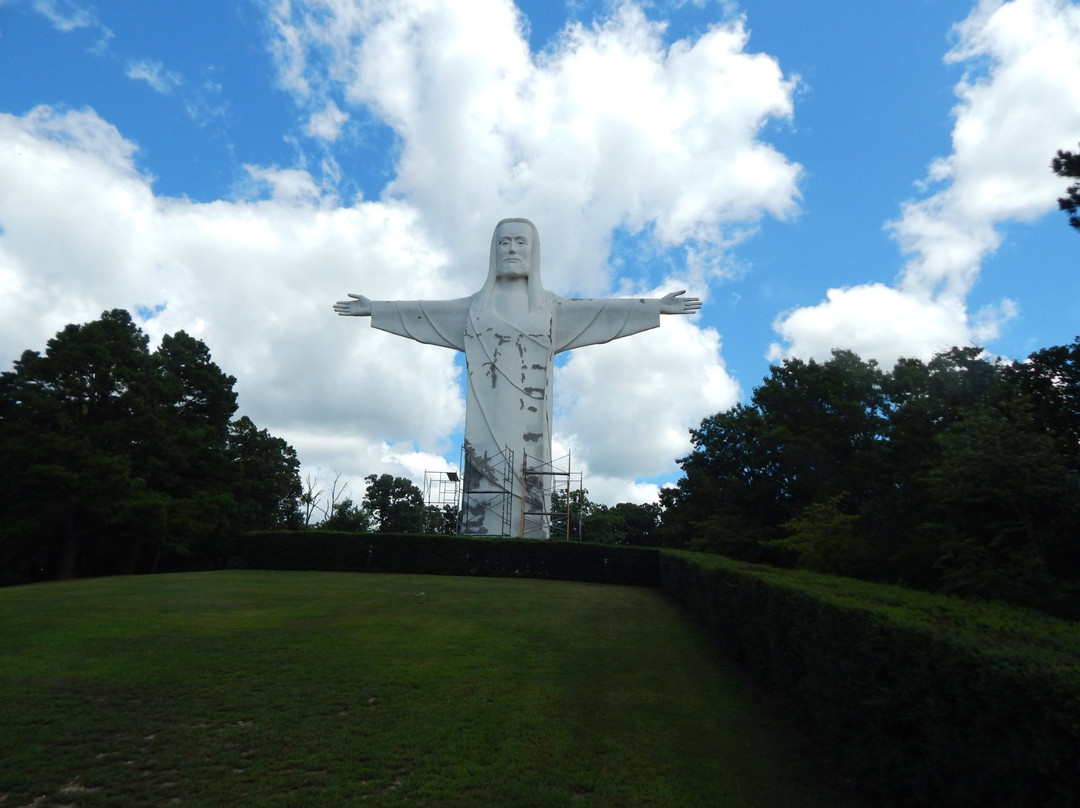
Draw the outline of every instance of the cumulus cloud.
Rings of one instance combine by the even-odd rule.
[[[350,291],[381,299],[458,297],[476,291],[484,280],[491,228],[503,215],[529,215],[541,229],[546,286],[561,295],[627,293],[649,285],[638,269],[611,261],[611,242],[616,231],[645,234],[656,250],[685,253],[691,293],[704,296],[726,249],[765,216],[785,217],[796,210],[800,168],[759,138],[766,123],[791,117],[794,83],[769,56],[749,53],[743,20],[732,18],[691,39],[665,43],[663,28],[630,3],[596,24],[571,24],[543,54],[530,53],[520,13],[509,2],[425,3],[385,0],[323,3],[295,1],[272,9],[280,83],[296,97],[309,134],[330,148],[346,139],[348,116],[361,111],[392,126],[399,146],[394,176],[378,199],[342,202],[332,185],[337,169],[332,150],[321,178],[304,166],[250,166],[234,198],[201,203],[157,195],[135,163],[137,146],[95,112],[38,108],[24,116],[0,115],[0,351],[8,362],[24,348],[39,347],[65,323],[91,320],[113,306],[146,313],[143,327],[153,338],[182,329],[205,341],[223,369],[237,377],[241,408],[260,425],[294,444],[306,468],[326,480],[342,471],[358,499],[364,474],[388,472],[422,480],[421,470],[455,467],[463,412],[460,363],[452,352],[374,331],[364,319],[334,317],[330,305]],[[655,493],[655,486],[635,480],[665,474],[687,447],[687,428],[738,399],[721,357],[719,335],[688,318],[664,317],[661,329],[573,354],[556,375],[559,438],[597,481],[589,490],[613,501]]]
[[[688,427],[697,425],[704,416],[732,407],[739,399],[740,387],[728,374],[720,355],[720,336],[714,329],[697,327],[686,317],[663,316],[661,327],[620,341],[573,351],[567,364],[556,373],[556,427],[559,443],[572,454],[575,464],[586,470],[591,497],[606,502],[630,501],[629,494],[642,495],[642,487],[628,482],[624,470],[633,469],[640,478],[673,474],[676,459],[690,452]],[[647,499],[656,499],[657,489],[652,486]]]
[[[416,452],[450,452],[446,437],[464,417],[455,367],[443,351],[368,332],[367,322],[333,316],[331,292],[360,283],[377,296],[460,293],[445,277],[446,256],[425,237],[417,212],[405,204],[387,203],[323,207],[281,182],[282,195],[253,201],[200,203],[154,196],[148,179],[134,168],[135,146],[92,111],[63,113],[41,106],[24,117],[0,115],[0,140],[9,146],[0,159],[0,337],[4,360],[10,363],[24,348],[37,348],[67,323],[93,320],[107,307],[159,312],[142,326],[153,339],[182,329],[207,342],[221,368],[237,377],[242,409],[272,433],[291,436],[306,465],[332,466],[353,476],[385,470],[404,475],[414,470]]]
[[[758,137],[768,121],[790,119],[797,79],[785,76],[774,58],[749,52],[744,20],[733,16],[695,38],[665,43],[663,24],[648,20],[639,5],[623,4],[607,20],[570,24],[542,54],[529,53],[518,9],[504,0],[484,0],[469,4],[378,2],[280,4],[275,11],[279,79],[305,110],[364,108],[392,127],[400,141],[400,160],[382,199],[406,199],[420,210],[433,236],[449,250],[466,291],[480,286],[492,224],[505,215],[527,215],[538,224],[544,248],[546,285],[561,294],[625,292],[636,283],[633,267],[611,266],[611,242],[614,232],[647,233],[656,249],[682,249],[688,274],[700,285],[716,274],[728,249],[764,216],[786,217],[796,210],[801,169]],[[718,335],[667,317],[660,331],[574,356],[556,378],[561,404],[556,426],[590,474],[611,478],[610,490],[627,487],[626,475],[664,474],[687,447],[687,427],[738,399],[737,387],[723,368]],[[661,374],[675,366],[679,381],[642,378],[643,350]],[[634,451],[626,451],[625,432],[649,432]],[[602,429],[613,408],[608,396],[621,403],[616,429]]]
[[[969,328],[965,309],[961,301],[945,298],[936,300],[916,297],[894,287],[878,283],[828,290],[825,302],[817,306],[800,308],[779,317],[772,327],[793,346],[786,350],[774,343],[767,358],[775,363],[792,354],[821,361],[829,358],[834,347],[848,347],[864,357],[876,359],[885,366],[890,366],[901,357],[928,357],[953,346],[967,344]]]
[[[966,65],[965,75],[957,85],[951,155],[932,161],[922,185],[929,195],[903,203],[900,218],[888,226],[908,259],[895,286],[876,284],[829,290],[823,303],[783,314],[773,326],[787,344],[774,343],[769,356],[827,357],[832,347],[843,347],[888,363],[900,356],[929,357],[933,352],[957,345],[983,344],[996,338],[1017,309],[1008,299],[974,313],[967,310],[966,298],[977,278],[982,261],[1000,246],[1002,223],[1032,220],[1052,209],[1065,184],[1048,170],[1049,159],[1058,149],[1073,146],[1080,127],[1080,7],[1063,0],[981,0],[967,19],[955,27],[956,41],[945,61]]]
[[[282,84],[304,104],[318,108],[336,98],[341,104],[365,107],[392,127],[402,141],[397,171],[384,196],[408,199],[424,211],[425,222],[472,265],[483,264],[491,225],[505,215],[525,215],[537,222],[545,245],[547,283],[561,292],[599,292],[610,288],[610,235],[619,227],[635,233],[648,228],[662,245],[718,244],[764,215],[786,216],[795,210],[800,169],[757,137],[767,121],[790,118],[795,80],[784,76],[774,58],[746,52],[748,36],[741,18],[714,25],[697,39],[663,43],[664,25],[648,20],[636,4],[623,4],[611,17],[591,25],[571,24],[543,54],[530,54],[518,10],[506,0],[479,0],[469,3],[413,3],[400,0],[358,0],[352,3],[296,2],[277,6],[276,50]]]

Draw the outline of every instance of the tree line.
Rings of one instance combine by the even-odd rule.
[[[1022,362],[994,361],[977,348],[954,348],[929,360],[902,359],[890,370],[839,349],[825,362],[791,359],[773,367],[747,403],[706,418],[691,434],[693,451],[678,461],[684,474],[675,487],[662,489],[659,504],[593,504],[584,490],[554,493],[551,535],[602,543],[677,547],[1031,606],[1080,619],[1080,342],[1039,350]],[[0,379],[0,584],[79,576],[155,571],[166,558],[168,568],[220,565],[245,531],[304,528],[357,532],[456,533],[457,508],[426,505],[421,489],[405,478],[371,474],[359,505],[334,483],[328,496],[312,477],[302,486],[294,449],[237,413],[235,381],[214,363],[205,344],[181,331],[164,337],[155,352],[127,312],[113,309],[92,323],[66,326],[40,352],[26,351]]]
[[[164,337],[156,351],[127,311],[116,309],[87,324],[67,326],[48,341],[44,352],[26,350],[8,372],[0,373],[0,586],[48,579],[220,566],[245,531],[312,528],[353,532],[454,533],[457,529],[457,508],[426,505],[422,491],[407,478],[371,474],[359,505],[346,495],[348,485],[323,493],[312,476],[302,485],[296,453],[285,441],[259,429],[247,416],[237,416],[236,380],[212,362],[208,346],[182,331]]]
[[[306,478],[301,499],[305,526],[312,529],[349,532],[426,533],[453,535],[459,532],[460,514],[458,506],[427,504],[420,488],[407,478],[372,474],[365,477],[366,488],[361,502],[357,505],[348,493],[348,483],[341,485],[339,473],[327,488],[312,474]],[[661,507],[655,503],[620,503],[610,506],[590,501],[587,489],[554,490],[551,495],[550,535],[553,540],[586,540],[593,543],[650,546],[659,542]]]
[[[0,584],[79,576],[155,571],[163,558],[200,567],[219,563],[230,539],[248,530],[299,527],[299,461],[289,444],[259,428],[246,416],[236,417],[235,378],[224,373],[212,360],[207,345],[182,331],[164,337],[155,352],[148,349],[148,339],[125,310],[115,309],[91,323],[67,326],[48,342],[44,353],[26,350],[11,371],[0,374]]]
[[[308,475],[300,500],[303,508],[305,526],[315,529],[347,532],[418,533],[454,534],[458,532],[458,509],[452,505],[440,507],[426,503],[422,490],[409,479],[388,474],[371,474],[364,477],[366,488],[361,502],[358,506],[348,494],[348,482],[339,487],[340,473],[334,479],[329,491],[322,489],[316,476]]]
[[[610,506],[589,500],[587,488],[554,491],[552,495],[551,538],[556,539],[584,540],[593,543],[620,545],[655,546],[660,543],[661,507],[658,503],[633,503],[623,502]]]
[[[848,351],[835,350],[826,362],[791,359],[773,367],[747,403],[705,419],[691,433],[693,452],[678,461],[684,473],[676,487],[662,490],[660,537],[665,544],[763,562],[807,568],[982,599],[1001,600],[1080,619],[1080,337],[1070,345],[1039,350],[1021,363],[989,360],[979,348],[954,348],[929,360],[902,359],[889,371]]]

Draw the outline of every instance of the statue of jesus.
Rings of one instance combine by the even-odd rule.
[[[342,316],[370,316],[373,327],[408,338],[465,352],[467,373],[464,480],[461,529],[467,535],[511,535],[538,538],[549,538],[547,481],[551,468],[553,355],[581,346],[603,343],[659,326],[659,314],[690,314],[701,309],[699,298],[683,298],[684,290],[660,298],[568,299],[544,290],[540,276],[540,246],[536,227],[527,219],[513,218],[498,222],[491,241],[488,276],[483,288],[471,296],[450,300],[376,301],[351,293],[333,307]]]

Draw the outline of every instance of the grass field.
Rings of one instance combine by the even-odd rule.
[[[664,806],[813,808],[838,805],[806,749],[761,706],[754,693],[724,665],[677,608],[654,590],[550,581],[321,573],[219,572],[41,584],[0,590],[0,806],[496,806]]]

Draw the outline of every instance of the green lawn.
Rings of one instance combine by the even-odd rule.
[[[654,590],[551,581],[330,573],[219,572],[41,584],[0,590],[0,806],[460,806],[664,806],[813,808],[838,805],[807,752],[760,704],[751,690],[723,664],[681,612]]]

